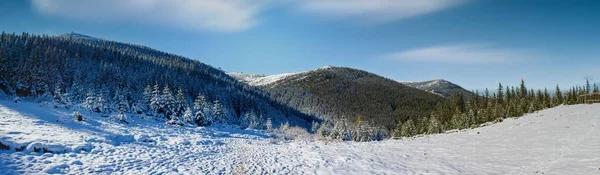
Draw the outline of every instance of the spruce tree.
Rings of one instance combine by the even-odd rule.
[[[520,98],[526,98],[527,96],[527,89],[525,85],[524,79],[521,79],[520,90]]]
[[[559,87],[559,85],[556,85],[555,100],[554,106],[555,105],[560,105],[564,103],[563,95]]]
[[[220,122],[224,122],[225,120],[226,114],[224,112],[223,106],[219,100],[217,99],[216,99],[213,104],[213,110],[212,108],[213,115],[215,119],[213,122],[219,121]]]
[[[497,95],[497,103],[501,105],[502,104],[504,103],[503,98],[504,100],[503,87],[501,83],[499,83]]]

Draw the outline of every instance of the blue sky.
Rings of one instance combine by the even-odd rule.
[[[516,86],[522,77],[534,88],[553,87],[558,84],[564,87],[584,83],[586,77],[600,81],[600,1],[522,0],[424,0],[420,1],[404,0],[218,0],[180,0],[176,5],[168,0],[78,0],[26,0],[22,1],[5,1],[0,4],[0,25],[5,32],[25,32],[55,35],[72,31],[102,38],[145,45],[161,50],[189,57],[228,71],[261,74],[271,74],[302,71],[329,65],[350,67],[366,70],[395,80],[420,81],[440,78],[449,80],[469,89],[495,88],[499,82]]]

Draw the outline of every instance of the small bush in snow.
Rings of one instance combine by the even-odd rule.
[[[78,121],[80,122],[84,120],[83,115],[77,111],[75,111],[74,110],[73,115],[77,122]]]
[[[311,135],[306,129],[301,127],[285,125],[285,123],[284,125],[278,129],[274,131],[273,132],[273,136],[280,139],[287,140],[312,140],[312,136]]]
[[[111,116],[112,119],[119,122],[124,123],[128,123],[127,121],[127,117],[124,112],[125,111],[121,111],[119,114]]]

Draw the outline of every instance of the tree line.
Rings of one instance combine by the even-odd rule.
[[[0,36],[0,94],[32,99],[41,102],[52,102],[55,107],[72,108],[82,108],[105,115],[125,113],[151,116],[174,124],[181,123],[191,116],[194,121],[187,119],[188,123],[199,123],[203,125],[218,123],[246,126],[254,125],[247,120],[260,120],[263,124],[265,119],[259,116],[270,116],[275,126],[288,122],[294,125],[309,128],[315,117],[300,112],[286,105],[270,99],[268,94],[259,89],[239,82],[222,71],[206,64],[180,56],[155,50],[148,47],[111,41],[88,37],[73,33],[57,36],[7,33],[3,32]],[[202,110],[193,107],[199,94],[205,99],[200,102],[207,104]],[[200,110],[207,117],[200,122],[196,116]]]
[[[393,136],[398,137],[408,137],[420,134],[429,134],[440,133],[448,130],[472,128],[488,122],[497,122],[509,117],[520,117],[528,113],[533,113],[537,111],[562,105],[570,105],[583,103],[581,95],[599,91],[596,84],[591,85],[587,80],[585,86],[575,86],[563,92],[557,84],[555,91],[552,95],[547,88],[540,90],[528,89],[523,79],[520,84],[518,87],[510,86],[503,86],[500,82],[495,92],[491,92],[487,89],[482,93],[475,91],[475,96],[467,101],[462,93],[454,93],[448,100],[438,104],[437,109],[427,118],[412,118],[399,122],[396,128],[393,132]]]

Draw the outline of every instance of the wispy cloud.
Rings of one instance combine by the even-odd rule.
[[[297,0],[296,3],[301,11],[326,17],[337,19],[350,19],[361,22],[376,23],[383,23],[408,18],[427,14],[435,12],[465,3],[467,0]]]
[[[271,0],[179,0],[175,1],[169,0],[32,0],[32,6],[42,14],[92,21],[92,20],[110,22],[118,21],[123,22],[136,22],[157,25],[161,25],[194,31],[199,30],[224,31],[224,32],[241,31],[251,28],[259,24],[258,16],[261,11],[268,5]]]
[[[270,8],[296,9],[319,18],[342,19],[353,19],[352,22],[363,23],[383,23],[431,13],[464,3],[470,0],[175,0],[48,0],[31,0],[34,8],[41,13],[47,15],[90,21],[140,23],[165,26],[194,31],[209,31],[232,32],[247,30],[260,24],[259,16]]]
[[[386,54],[382,57],[386,59],[393,60],[417,62],[426,62],[449,63],[467,63],[471,64],[478,63],[503,63],[514,62],[531,59],[537,56],[530,51],[521,49],[508,49],[495,47],[489,44],[457,44],[453,45],[446,45],[421,48]]]

